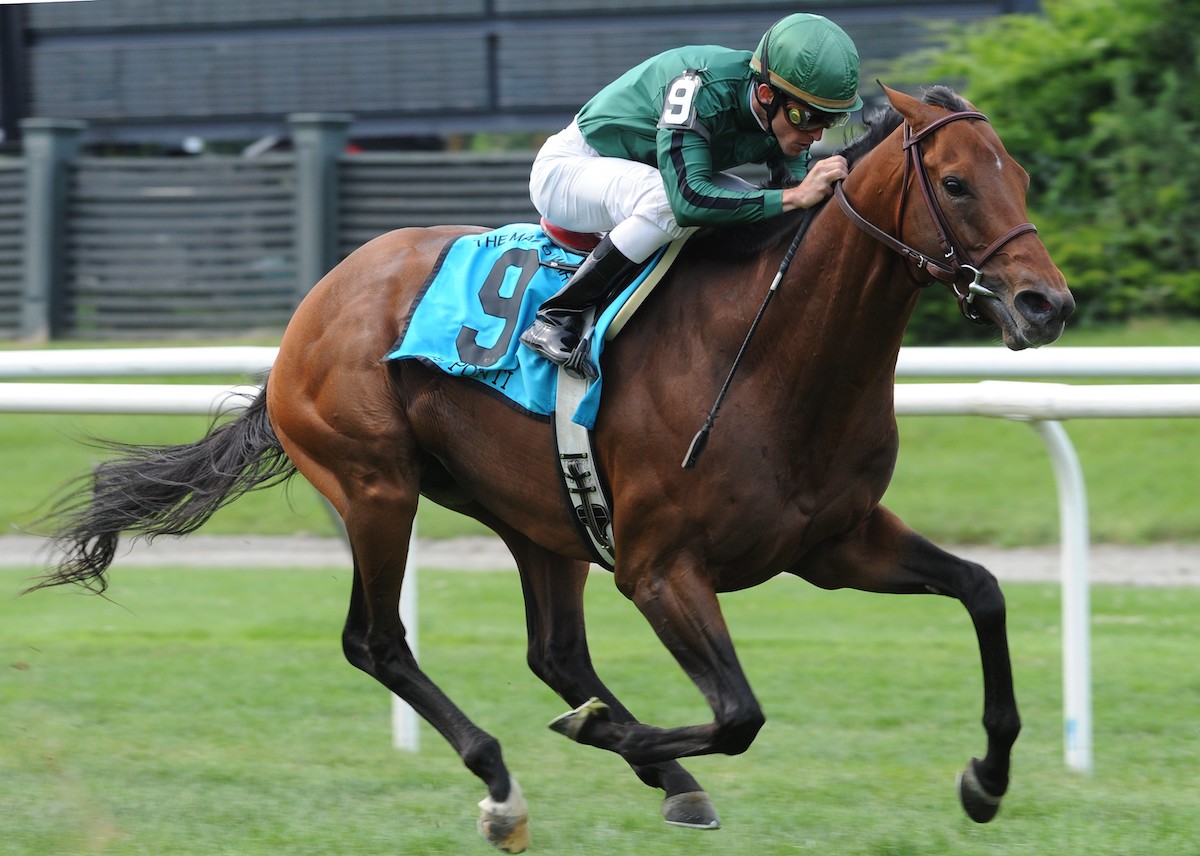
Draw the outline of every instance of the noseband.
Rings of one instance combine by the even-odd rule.
[[[960,310],[965,317],[974,322],[982,320],[973,304],[977,296],[999,297],[981,284],[983,265],[1005,245],[1022,234],[1038,231],[1031,222],[1013,227],[994,241],[974,260],[957,238],[936,200],[933,187],[924,164],[920,141],[942,127],[952,122],[965,119],[988,121],[984,114],[972,110],[947,114],[915,133],[905,123],[903,147],[906,157],[898,224],[903,221],[903,213],[906,207],[910,173],[915,175],[936,230],[944,261],[936,261],[871,223],[855,210],[845,195],[841,181],[836,186],[834,192],[840,206],[850,220],[862,230],[906,258],[933,278],[949,285],[956,296]],[[969,276],[971,281],[962,285]]]

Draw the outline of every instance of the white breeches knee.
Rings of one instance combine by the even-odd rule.
[[[579,232],[607,232],[612,243],[632,262],[643,261],[672,239],[683,237],[695,231],[695,227],[682,227],[675,221],[661,175],[657,168],[638,162],[602,156],[586,143],[573,121],[566,129],[549,138],[538,153],[531,171],[530,196],[539,213],[554,224]]]

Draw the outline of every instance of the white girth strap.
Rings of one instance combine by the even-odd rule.
[[[588,388],[588,382],[572,377],[561,366],[558,371],[557,396],[555,412],[555,431],[560,467],[576,519],[597,558],[610,569],[615,565],[610,505],[602,487],[588,429],[571,420]]]
[[[561,366],[558,371],[557,395],[555,411],[555,433],[560,466],[576,518],[598,560],[611,570],[615,562],[610,502],[602,488],[589,430],[571,420],[588,388],[588,382],[572,377]],[[686,237],[671,242],[660,259],[619,311],[605,331],[604,342],[611,341],[621,330],[629,319],[670,268],[686,241]],[[584,329],[590,329],[594,319],[594,310],[589,310],[585,317]]]

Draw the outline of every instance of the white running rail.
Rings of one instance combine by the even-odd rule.
[[[896,384],[897,415],[974,415],[1025,421],[1038,431],[1050,454],[1058,489],[1061,537],[1064,710],[1064,756],[1069,768],[1089,772],[1093,766],[1088,564],[1089,533],[1086,491],[1079,459],[1060,421],[1083,418],[1200,417],[1200,383],[1093,385],[1000,380],[994,378],[1041,378],[1200,379],[1200,347],[1122,348],[1058,348],[1012,352],[996,348],[902,348],[896,370],[897,378],[987,378],[976,383]],[[27,381],[53,378],[198,376],[218,374],[265,376],[278,352],[274,347],[231,347],[0,351],[0,379]],[[244,406],[260,389],[255,385],[40,383],[0,383],[0,412],[85,413],[214,414]],[[397,699],[393,712],[393,742],[400,747],[416,749],[416,715]],[[401,606],[416,643],[415,600]]]

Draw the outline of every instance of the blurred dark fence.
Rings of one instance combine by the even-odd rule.
[[[785,0],[381,0],[334,4],[316,0],[107,0],[0,7],[0,117],[7,140],[0,144],[0,339],[220,336],[283,327],[301,296],[341,258],[374,236],[401,226],[466,223],[489,226],[535,220],[526,185],[532,153],[470,154],[411,150],[443,147],[457,135],[509,131],[554,132],[599,87],[647,56],[673,45],[710,42],[750,49],[773,20],[798,9],[825,13],[847,28],[863,55],[864,96],[877,96],[874,80],[881,63],[925,42],[928,27],[1037,8],[1037,0],[933,0],[920,4],[891,0],[838,0],[809,4]],[[155,149],[193,137],[226,142],[223,151],[259,151],[285,140],[292,150],[260,156],[98,157],[101,152]]]
[[[366,241],[396,227],[448,224],[500,225],[537,220],[526,185],[533,153],[501,154],[408,153],[345,154],[346,116],[304,115],[296,118],[296,151],[253,158],[234,156],[103,158],[78,154],[81,123],[32,120],[25,123],[26,155],[0,161],[0,337],[14,339],[212,337],[283,328],[300,298],[333,265]]]

